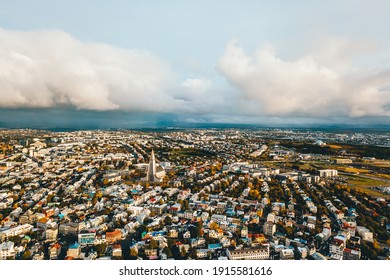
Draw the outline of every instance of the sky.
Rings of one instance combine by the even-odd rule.
[[[369,126],[390,124],[390,16],[390,1],[370,0],[289,1],[221,0],[110,1],[90,0],[78,1],[68,0],[0,1],[0,126],[78,126],[124,127],[190,123],[233,123],[271,125],[314,125],[345,124]]]

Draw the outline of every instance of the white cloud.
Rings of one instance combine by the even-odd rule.
[[[202,94],[210,90],[212,86],[212,82],[208,79],[205,79],[194,78],[190,79],[186,79],[183,83],[182,81],[181,85],[184,91],[186,91],[192,94]]]
[[[187,114],[205,117],[209,115],[225,117],[231,116],[274,117],[292,117],[313,118],[381,116],[390,116],[390,73],[384,69],[353,65],[356,57],[362,52],[372,49],[372,44],[362,44],[356,45],[344,40],[330,40],[318,43],[312,51],[298,59],[288,60],[279,57],[271,45],[266,45],[250,54],[233,42],[229,43],[218,64],[218,69],[238,91],[234,91],[231,87],[202,76],[188,78],[178,84],[172,70],[163,60],[146,51],[118,48],[110,45],[81,41],[61,31],[55,30],[30,32],[12,31],[0,29],[0,108],[46,108],[68,106],[82,110],[94,110],[98,111],[117,110]]]
[[[241,100],[248,104],[248,109],[254,115],[319,117],[342,116],[354,117],[371,116],[390,116],[388,106],[390,102],[390,92],[388,87],[390,83],[390,73],[384,69],[377,69],[354,66],[353,53],[360,53],[361,46],[355,46],[350,43],[337,40],[328,40],[326,46],[312,51],[310,54],[294,60],[286,60],[277,56],[273,47],[269,44],[258,49],[252,54],[247,54],[243,48],[238,46],[235,42],[230,42],[219,62],[218,69],[228,80],[232,84],[238,88],[242,94]]]
[[[32,32],[11,31],[0,29],[0,96],[0,107],[7,108],[30,107],[53,107],[65,105],[74,107],[78,109],[99,110],[111,110],[115,109],[164,112],[174,110],[177,101],[167,93],[174,82],[174,76],[170,68],[160,59],[145,51],[117,48],[109,45],[94,43],[82,42],[61,31],[56,30]]]

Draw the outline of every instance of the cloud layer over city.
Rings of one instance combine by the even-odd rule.
[[[273,116],[301,116],[312,117],[345,116],[352,117],[375,116],[390,116],[390,70],[373,67],[354,66],[354,60],[359,54],[359,46],[339,40],[326,40],[326,48],[313,50],[311,53],[297,59],[287,60],[279,57],[272,45],[268,44],[256,50],[253,54],[249,54],[235,42],[230,42],[226,48],[224,55],[220,59],[218,68],[231,84],[237,87],[243,95],[241,98],[246,98],[258,103],[258,113]]]
[[[0,106],[4,108],[32,107],[45,108],[60,106],[70,106],[77,109],[98,110],[109,110],[118,109],[148,111],[157,111],[172,110],[172,99],[166,91],[173,79],[173,74],[167,63],[146,51],[119,48],[105,44],[85,42],[78,40],[66,33],[57,30],[29,32],[8,31],[0,28],[0,62],[0,86]]]
[[[250,54],[238,41],[227,42],[225,50],[221,49],[219,58],[216,58],[214,70],[221,81],[217,87],[214,80],[204,76],[190,77],[180,80],[169,61],[157,56],[146,50],[120,48],[107,44],[79,40],[69,34],[59,30],[27,31],[12,31],[0,28],[0,86],[0,108],[43,108],[70,107],[70,109],[99,111],[122,110],[130,112],[180,113],[206,116],[210,114],[217,120],[219,115],[224,118],[230,114],[232,119],[238,116],[249,116],[252,122],[256,122],[256,117],[281,117],[314,118],[345,117],[349,118],[364,117],[390,117],[390,72],[386,65],[366,65],[361,58],[375,48],[370,42],[352,42],[339,38],[320,41],[300,57],[286,58],[281,57],[271,43],[265,43]]]

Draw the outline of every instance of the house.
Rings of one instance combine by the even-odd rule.
[[[370,230],[365,227],[361,226],[357,226],[356,229],[358,235],[362,237],[363,240],[367,241],[372,242],[374,241],[373,234]]]
[[[197,249],[196,252],[196,256],[199,260],[200,259],[208,258],[210,254],[210,250],[208,249]]]
[[[55,241],[57,239],[58,233],[58,227],[56,223],[52,224],[49,224],[51,225],[47,227],[45,231],[45,237],[47,241]]]
[[[331,253],[331,258],[337,260],[341,260],[343,257],[343,253],[345,246],[343,241],[335,238],[330,244],[329,249],[330,255]]]
[[[222,244],[218,243],[214,243],[216,244],[210,244],[208,245],[208,249],[212,252],[219,249],[222,249]]]
[[[67,257],[76,258],[78,258],[81,252],[81,248],[80,243],[79,245],[76,241],[74,244],[70,245],[67,251]]]
[[[305,247],[297,247],[297,252],[299,256],[301,259],[305,259],[308,255],[308,249]]]
[[[96,236],[96,232],[94,231],[86,231],[78,234],[78,242],[81,246],[88,245],[93,245],[95,242]]]
[[[58,243],[54,243],[56,244],[51,245],[49,249],[49,256],[50,260],[56,260],[58,257],[61,251],[61,245]]]
[[[122,236],[122,234],[121,230],[117,229],[113,230],[115,231],[110,232],[106,232],[106,239],[107,243],[111,244],[117,242],[117,241],[121,240]]]
[[[25,225],[21,225],[11,228],[7,228],[3,230],[0,229],[0,241],[6,241],[4,240],[8,237],[17,236],[22,234],[26,234],[30,232],[33,228],[33,226],[29,224],[23,224]]]
[[[187,231],[183,234],[183,238],[186,239],[190,239],[191,237],[191,235],[189,231]]]
[[[361,256],[361,252],[360,249],[355,248],[357,249],[344,248],[343,253],[343,260],[359,260]]]
[[[280,258],[283,260],[293,260],[294,258],[294,253],[293,249],[287,248],[289,249],[282,249],[280,253]]]
[[[115,244],[113,245],[112,246],[112,256],[115,257],[122,257],[122,249],[120,244]]]
[[[158,251],[159,250],[155,249],[146,248],[145,251],[145,255],[148,256],[149,259],[152,260],[158,259]]]
[[[211,221],[217,222],[218,223],[222,222],[226,222],[227,218],[226,215],[213,214],[211,217]]]

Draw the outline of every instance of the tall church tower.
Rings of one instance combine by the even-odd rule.
[[[146,179],[147,181],[151,181],[151,182],[155,181],[156,177],[156,166],[155,159],[154,150],[152,150],[149,163]]]

